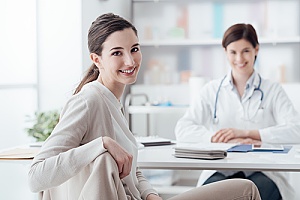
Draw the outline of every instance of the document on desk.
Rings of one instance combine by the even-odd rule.
[[[208,143],[210,144],[204,143],[178,143],[175,148],[174,146],[175,152],[174,156],[176,157],[185,158],[206,159],[211,160],[218,159],[222,159],[226,157],[227,157],[227,149],[228,149],[235,145],[236,144],[218,143]]]
[[[21,148],[15,148],[7,150],[1,151],[0,154],[0,159],[31,159],[38,153],[39,149],[40,148],[23,148],[19,147]]]
[[[280,145],[279,148],[276,144],[276,146],[268,144],[266,144],[262,145],[259,149],[258,147],[254,148],[253,149],[253,145],[249,144],[238,144],[240,145],[233,146],[233,147],[228,149],[227,152],[239,152],[243,153],[252,152],[262,152],[279,153],[288,153],[292,146]]]

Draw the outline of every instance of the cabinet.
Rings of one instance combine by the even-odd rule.
[[[132,0],[132,20],[138,31],[143,57],[142,65],[137,82],[131,89],[131,93],[145,92],[153,101],[166,98],[173,103],[179,99],[186,98],[182,104],[189,103],[188,81],[190,77],[200,77],[207,81],[224,76],[230,68],[221,45],[223,33],[231,25],[237,23],[251,23],[255,28],[258,34],[260,45],[260,50],[255,67],[263,77],[284,83],[300,82],[300,16],[299,12],[300,0],[247,0],[243,1],[235,0]],[[150,127],[151,134],[164,134],[168,133],[170,138],[174,138],[173,129],[180,114],[176,118],[174,113],[166,113],[163,108],[140,107],[136,109],[131,109],[132,114],[144,113],[152,116]],[[133,119],[133,132],[141,132],[146,125],[141,122],[142,118],[138,116]],[[168,95],[167,93],[171,88],[176,94]],[[168,123],[168,129],[163,125]],[[169,88],[164,90],[165,86]]]
[[[231,0],[149,0],[132,0],[132,20],[139,32],[139,36],[143,55],[143,64],[137,84],[178,84],[186,82],[190,76],[200,76],[209,79],[218,78],[222,76],[228,71],[229,67],[225,57],[221,42],[224,31],[233,24],[238,23],[251,23],[256,29],[258,34],[260,45],[260,51],[256,65],[256,69],[265,77],[282,82],[300,82],[300,17],[299,12],[300,4],[299,0],[288,0],[284,1],[276,0],[249,0],[243,1]]]

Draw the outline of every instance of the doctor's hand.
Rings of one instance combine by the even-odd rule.
[[[232,128],[228,128],[226,129],[222,129],[218,131],[212,136],[211,141],[212,142],[219,143],[224,142],[222,143],[226,143],[233,139],[239,138],[241,139],[245,139],[247,138],[260,141],[261,139],[258,130],[244,130]]]
[[[116,162],[119,170],[119,174],[120,178],[121,179],[129,175],[132,166],[133,156],[130,154],[114,140],[109,137],[105,136],[103,138],[103,144],[104,146],[112,156]]]
[[[232,139],[227,142],[227,143],[231,143],[246,144],[251,144],[260,145],[261,143],[261,141],[252,139],[250,138],[234,138],[236,139]]]
[[[211,141],[217,143],[226,143],[230,140],[237,138],[246,138],[247,136],[247,134],[245,130],[236,129],[232,128],[228,128],[226,129],[222,129],[218,131],[212,136]]]

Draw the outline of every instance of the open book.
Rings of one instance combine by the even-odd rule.
[[[211,160],[216,159],[222,159],[226,157],[227,157],[227,149],[231,147],[233,145],[231,144],[219,144],[215,143],[209,144],[195,143],[197,144],[179,144],[178,143],[176,147],[174,147],[175,151],[174,157],[186,158],[205,159]]]

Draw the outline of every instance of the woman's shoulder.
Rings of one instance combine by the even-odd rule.
[[[86,104],[86,106],[91,107],[94,109],[95,109],[98,107],[107,107],[106,103],[105,102],[103,93],[99,87],[98,87],[96,82],[92,82],[85,84],[82,88],[80,92],[76,94],[72,97],[74,101],[78,101],[82,102]]]
[[[274,81],[270,79],[264,78],[262,78],[262,80],[261,87],[264,88],[265,88],[269,90],[275,89],[277,90],[281,90],[283,89],[281,83]]]
[[[207,82],[203,87],[203,91],[211,91],[215,92],[220,86],[222,81],[224,78],[224,77],[222,78],[214,79]]]

